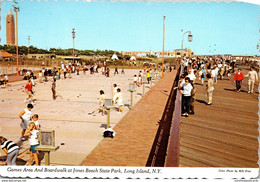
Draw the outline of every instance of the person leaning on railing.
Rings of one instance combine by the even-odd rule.
[[[180,93],[182,93],[182,116],[184,116],[188,117],[188,114],[190,110],[191,106],[191,92],[193,88],[190,82],[190,78],[189,77],[185,77],[184,82],[182,81],[179,86]]]

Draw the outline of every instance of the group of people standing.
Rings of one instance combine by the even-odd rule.
[[[241,91],[242,82],[244,78],[244,77],[248,77],[248,93],[251,93],[251,95],[254,91],[254,86],[255,82],[258,82],[258,74],[255,70],[255,67],[252,66],[250,69],[250,70],[247,75],[243,76],[245,75],[242,73],[240,68],[238,68],[237,72],[236,72],[234,77],[234,81],[236,84],[236,91],[239,92]]]
[[[118,107],[118,113],[122,113],[123,111],[123,105],[124,107],[123,99],[123,95],[120,88],[116,85],[118,84],[113,84],[112,91],[112,103],[110,104],[115,105],[115,103]],[[105,103],[105,99],[107,99],[107,96],[106,96],[104,91],[102,90],[98,91],[100,92],[99,103],[99,108],[96,110],[100,110],[102,111],[102,115],[104,115],[105,111],[105,107],[106,107]],[[94,113],[96,111],[95,109]]]
[[[182,94],[182,116],[188,117],[189,114],[194,114],[194,103],[195,99],[194,98],[197,91],[195,85],[197,76],[201,82],[202,87],[206,81],[206,89],[208,100],[207,105],[212,105],[214,86],[218,81],[218,76],[222,80],[226,76],[228,79],[235,70],[235,60],[228,61],[223,58],[213,58],[215,59],[204,58],[202,59],[188,58],[182,60],[182,64],[184,68],[183,73],[180,78],[178,88]],[[258,74],[255,70],[255,67],[251,67],[247,75],[244,75],[239,67],[234,76],[234,81],[236,84],[236,91],[239,92],[241,91],[242,82],[244,77],[248,77],[248,93],[253,93],[254,85],[257,80],[258,82]]]
[[[39,116],[36,114],[32,115],[32,111],[31,110],[35,107],[30,103],[29,103],[26,108],[19,113],[19,116],[21,120],[20,126],[22,129],[21,136],[21,140],[24,141],[26,140],[26,137],[29,137],[30,149],[30,158],[29,165],[32,165],[34,160],[35,161],[35,165],[39,166],[39,161],[37,152],[36,148],[39,144],[38,135],[39,137],[39,131],[41,126],[38,120]],[[16,161],[19,154],[19,146],[15,143],[13,141],[9,140],[2,136],[0,136],[0,144],[2,149],[7,155],[7,159],[5,163],[8,165],[16,165]]]

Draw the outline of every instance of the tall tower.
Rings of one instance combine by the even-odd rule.
[[[9,45],[15,45],[15,28],[14,15],[11,9],[11,7],[8,13],[7,12],[6,21],[6,44]]]

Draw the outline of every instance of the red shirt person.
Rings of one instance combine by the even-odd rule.
[[[26,100],[26,102],[29,98],[30,99],[32,103],[33,101],[33,97],[32,93],[33,95],[33,90],[31,81],[29,80],[25,87],[25,92],[26,92],[28,96]]]
[[[244,77],[243,72],[242,74],[240,67],[234,77],[234,82],[236,82],[236,91],[239,92],[240,92],[241,87],[242,83],[242,81]]]

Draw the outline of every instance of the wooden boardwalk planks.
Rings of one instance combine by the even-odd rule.
[[[234,79],[231,76],[230,80],[218,80],[217,84],[214,85],[215,89],[213,95],[213,104],[210,106],[204,104],[207,100],[205,86],[200,85],[198,79],[195,85],[197,92],[195,106],[195,115],[191,115],[187,118],[181,118],[180,132],[180,154],[179,158],[180,162],[180,167],[258,167],[258,123],[258,94],[247,94],[246,79],[242,87],[242,92],[234,92],[235,85],[232,80]]]

